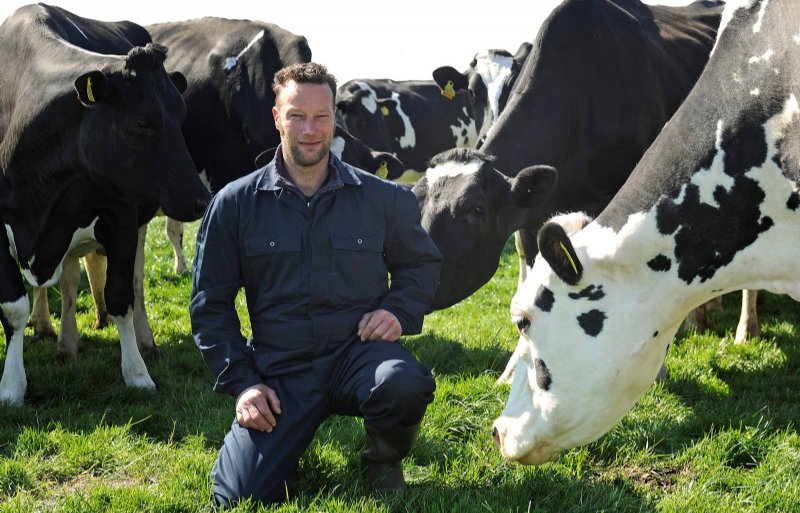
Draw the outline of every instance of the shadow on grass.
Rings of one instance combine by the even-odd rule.
[[[437,375],[446,375],[462,377],[472,377],[484,374],[488,371],[497,373],[498,378],[513,352],[507,348],[495,345],[487,348],[478,348],[466,347],[461,343],[433,334],[429,334],[404,342],[405,347],[409,348],[419,360],[431,366]]]

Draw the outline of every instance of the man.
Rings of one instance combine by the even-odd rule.
[[[436,288],[441,255],[420,224],[419,208],[412,192],[340,162],[330,151],[335,125],[334,115],[335,79],[322,64],[310,63],[287,66],[273,77],[276,103],[272,111],[282,141],[271,164],[225,186],[212,200],[198,232],[190,310],[194,337],[206,363],[216,377],[215,390],[236,396],[236,418],[211,472],[214,504],[226,508],[247,497],[266,504],[285,499],[287,482],[321,422],[334,413],[363,417],[369,443],[360,460],[368,480],[379,490],[396,491],[404,485],[400,460],[410,452],[427,405],[432,401],[435,384],[429,369],[396,342],[402,334],[418,334]],[[244,340],[233,304],[239,288],[244,287],[252,329],[252,340]]]

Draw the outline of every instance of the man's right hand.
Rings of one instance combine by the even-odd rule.
[[[276,425],[276,419],[273,413],[277,414],[281,414],[280,402],[275,391],[271,388],[263,384],[258,384],[244,390],[238,397],[236,401],[236,418],[238,423],[244,427],[270,433]]]

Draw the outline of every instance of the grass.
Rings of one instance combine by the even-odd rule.
[[[372,495],[358,474],[358,455],[364,443],[362,422],[352,418],[333,418],[324,423],[301,463],[296,493],[274,512],[377,512],[789,512],[800,511],[800,341],[800,306],[787,298],[762,293],[760,299],[762,338],[745,347],[731,342],[739,308],[737,296],[725,297],[725,310],[713,313],[712,332],[679,334],[668,359],[669,379],[653,387],[613,430],[594,444],[567,452],[557,461],[536,468],[506,463],[491,444],[490,425],[503,407],[509,388],[494,385],[517,341],[506,311],[516,283],[516,261],[509,244],[496,277],[469,300],[427,317],[424,334],[404,340],[419,358],[433,366],[438,385],[435,402],[429,407],[417,445],[404,464],[410,487],[395,498]],[[55,341],[26,338],[25,359],[29,385],[24,408],[0,406],[0,512],[209,512],[207,475],[233,417],[232,399],[211,392],[212,381],[191,338],[187,306],[191,278],[174,275],[162,217],[153,222],[147,239],[146,302],[162,358],[147,363],[158,390],[157,394],[125,388],[119,365],[120,351],[115,327],[93,331],[93,308],[87,286],[83,282],[77,309],[83,349],[74,362],[55,364]],[[50,290],[51,309],[59,311],[58,291]],[[191,252],[196,223],[186,227]],[[237,303],[247,329],[242,296]]]

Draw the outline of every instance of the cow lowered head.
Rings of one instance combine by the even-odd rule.
[[[800,298],[800,261],[793,243],[800,232],[800,100],[800,77],[795,71],[800,58],[800,16],[792,0],[740,0],[727,3],[721,33],[708,64],[693,90],[641,159],[623,187],[596,219],[575,233],[564,216],[547,222],[538,233],[539,257],[512,301],[512,316],[527,347],[516,368],[507,405],[494,424],[493,437],[504,457],[527,464],[538,464],[554,458],[561,451],[596,440],[615,425],[653,383],[679,325],[690,310],[716,296],[742,288],[763,289]]]
[[[101,70],[91,70],[75,78],[74,85],[82,110],[76,145],[80,166],[87,171],[91,179],[122,199],[134,203],[151,203],[156,200],[168,216],[185,221],[191,221],[202,216],[209,199],[209,194],[199,179],[181,133],[181,128],[186,112],[181,92],[187,85],[180,73],[167,74],[163,66],[167,48],[149,43],[146,47],[135,47],[129,51],[123,62],[112,60]]]
[[[412,188],[417,197],[422,215],[422,225],[436,241],[448,241],[448,245],[439,245],[445,260],[453,263],[440,275],[440,283],[433,305],[434,309],[446,308],[466,296],[491,278],[497,268],[504,243],[510,234],[498,228],[508,226],[511,231],[521,227],[527,211],[534,209],[546,200],[557,182],[557,170],[548,166],[534,166],[523,169],[512,180],[493,167],[493,160],[480,152],[465,148],[456,148],[438,155],[432,159],[424,177]],[[466,267],[471,271],[462,272]]]

